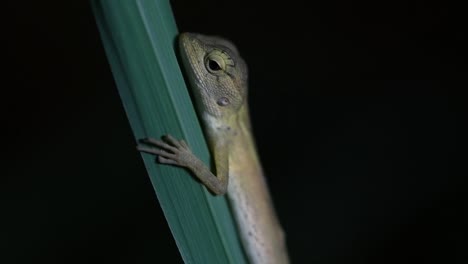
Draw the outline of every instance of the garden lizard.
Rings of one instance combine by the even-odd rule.
[[[197,157],[192,153],[187,143],[183,140],[178,140],[169,135],[163,136],[162,140],[147,138],[142,141],[144,144],[137,147],[140,151],[157,155],[160,163],[174,165],[187,168],[215,195],[222,195],[226,193],[237,224],[243,246],[249,261],[253,264],[279,264],[289,263],[284,234],[275,212],[257,153],[251,129],[247,99],[247,66],[234,45],[230,42],[222,38],[191,33],[181,33],[178,39],[182,63],[193,91],[193,95],[198,114],[203,124],[205,133],[215,164],[216,175]]]

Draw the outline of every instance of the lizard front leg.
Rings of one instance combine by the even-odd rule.
[[[227,153],[224,151],[214,151],[214,157],[216,166],[217,176],[213,174],[210,170],[197,156],[193,154],[188,145],[184,140],[177,140],[170,135],[166,135],[160,140],[152,138],[146,138],[140,141],[145,145],[138,145],[137,149],[142,152],[153,154],[158,156],[158,161],[163,164],[168,164],[183,167],[189,170],[212,192],[217,195],[222,195],[227,192],[228,177],[227,162],[228,164]]]

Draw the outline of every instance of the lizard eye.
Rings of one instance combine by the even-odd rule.
[[[227,52],[222,50],[216,49],[214,49],[206,55],[204,59],[205,67],[208,72],[214,75],[220,76],[226,74],[232,77],[232,73],[231,75],[229,69],[235,67],[235,63],[234,62]]]
[[[205,66],[209,72],[214,74],[219,73],[222,71],[226,70],[226,64],[225,59],[216,52],[215,52],[208,54],[208,55],[205,60]]]
[[[209,70],[213,71],[217,71],[221,70],[221,66],[214,60],[208,60],[208,66]]]

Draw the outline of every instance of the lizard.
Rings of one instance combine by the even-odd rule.
[[[178,41],[181,60],[189,83],[192,88],[196,109],[204,129],[206,139],[215,164],[216,175],[197,157],[193,154],[185,141],[176,139],[170,135],[165,135],[160,139],[146,138],[136,147],[139,151],[156,155],[160,163],[183,167],[191,171],[214,195],[222,195],[226,194],[235,219],[244,250],[250,263],[255,264],[284,264],[289,262],[284,232],[278,220],[260,162],[252,132],[247,99],[247,65],[232,42],[220,37],[187,32],[179,34]]]

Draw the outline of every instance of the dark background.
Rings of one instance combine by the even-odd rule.
[[[369,1],[286,1],[282,3],[242,1],[199,0],[193,1],[172,0],[173,8],[179,30],[221,35],[234,41],[248,63],[250,72],[250,100],[253,123],[259,151],[280,218],[286,231],[292,263],[468,263],[465,227],[466,205],[461,197],[465,190],[462,179],[467,175],[463,165],[461,142],[466,101],[460,90],[466,89],[465,32],[462,9],[447,2]],[[0,180],[0,263],[95,263],[182,263],[139,156],[109,68],[89,4],[85,1],[21,1],[3,5],[4,76],[1,95],[2,156],[2,176]]]

